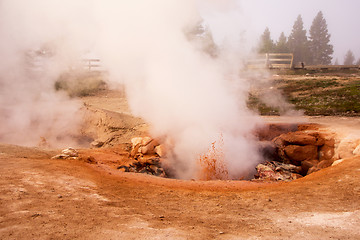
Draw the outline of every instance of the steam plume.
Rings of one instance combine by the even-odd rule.
[[[3,127],[0,131],[1,135],[7,138],[31,131],[32,135],[41,135],[40,127],[38,132],[34,133],[34,126],[48,126],[46,131],[59,135],[59,127],[63,126],[65,131],[69,131],[77,126],[68,124],[80,107],[52,90],[53,83],[59,74],[80,59],[83,52],[89,50],[96,52],[109,72],[111,80],[125,84],[130,106],[134,114],[142,117],[151,124],[153,136],[165,136],[172,140],[174,148],[172,161],[176,164],[178,177],[191,178],[196,172],[196,160],[221,134],[224,139],[224,147],[226,162],[231,178],[244,173],[260,159],[251,132],[260,121],[247,108],[245,103],[248,86],[247,82],[239,76],[241,50],[240,41],[233,40],[241,35],[227,35],[238,26],[223,26],[229,30],[220,32],[222,45],[216,58],[204,52],[196,42],[189,40],[185,33],[202,20],[199,9],[205,9],[203,15],[217,14],[216,18],[221,22],[232,23],[231,18],[227,19],[227,14],[232,17],[236,1],[208,1],[189,1],[167,0],[100,1],[38,0],[27,1],[13,0],[2,0],[0,7],[0,29],[2,38],[0,49],[3,64],[0,68],[1,88],[1,119]],[[48,44],[55,52],[45,65],[44,73],[40,76],[29,76],[21,56],[25,50],[38,48]],[[215,33],[219,27],[214,22],[208,26]]]

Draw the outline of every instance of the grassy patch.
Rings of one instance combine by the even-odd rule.
[[[261,102],[257,96],[253,94],[249,94],[249,97],[247,103],[248,108],[258,112],[262,115],[280,115],[279,110],[280,109],[276,108],[270,107],[265,104]]]
[[[356,116],[360,115],[360,80],[348,81],[344,81],[331,79],[325,80],[319,80],[314,79],[310,80],[293,81],[295,82],[288,81],[282,89],[285,95],[290,102],[294,104],[297,109],[303,109],[307,115],[347,115]]]
[[[71,97],[79,97],[86,96],[94,94],[100,90],[106,89],[106,83],[102,75],[94,72],[86,72],[84,73],[68,73],[64,74],[56,81],[54,86],[57,91],[65,91]]]
[[[295,109],[304,110],[306,115],[332,115],[355,116],[360,116],[360,79],[352,78],[313,78],[298,80],[286,79],[276,81],[275,84],[287,100],[294,105]],[[263,115],[279,115],[279,109],[275,109],[267,106],[258,99],[256,95],[250,94],[248,101],[248,107],[251,109],[256,110]]]

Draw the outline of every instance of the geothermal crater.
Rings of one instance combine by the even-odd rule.
[[[203,156],[199,156],[198,165],[198,173],[194,178],[200,180],[228,180],[277,181],[289,181],[297,179],[339,163],[343,158],[359,155],[359,140],[355,138],[351,146],[348,140],[341,139],[340,128],[335,129],[328,125],[320,122],[298,123],[296,119],[280,118],[275,118],[277,122],[265,119],[266,124],[256,130],[254,134],[258,140],[257,144],[262,156],[262,161],[253,164],[253,168],[245,175],[240,175],[233,178],[229,178],[221,150],[214,144],[209,149],[209,153]],[[86,107],[88,124],[83,129],[83,134],[94,139],[91,143],[92,149],[79,150],[81,158],[93,163],[100,163],[122,172],[142,173],[169,178],[176,178],[176,163],[169,161],[172,145],[162,139],[154,139],[150,137],[148,125],[140,119],[131,115],[127,107],[125,98],[122,93],[114,91],[104,91],[97,97],[83,97]]]

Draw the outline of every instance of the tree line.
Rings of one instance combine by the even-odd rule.
[[[276,43],[271,39],[269,27],[267,27],[261,36],[258,48],[258,53],[293,53],[294,57],[294,64],[303,63],[309,65],[331,65],[333,51],[333,45],[330,44],[330,40],[331,34],[329,34],[326,21],[321,11],[320,11],[313,20],[312,24],[309,31],[309,37],[307,36],[307,32],[304,28],[303,21],[301,15],[298,16],[293,26],[291,33],[287,38],[283,31]],[[351,65],[355,63],[355,58],[352,52],[349,50],[344,59],[344,65]],[[355,64],[360,64],[360,60]]]

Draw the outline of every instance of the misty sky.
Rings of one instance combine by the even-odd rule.
[[[283,30],[287,37],[291,33],[292,27],[298,15],[301,14],[304,22],[304,27],[308,33],[313,20],[317,13],[321,10],[327,22],[329,32],[331,35],[331,43],[334,47],[333,63],[337,57],[339,62],[342,65],[346,53],[350,48],[353,52],[357,61],[360,57],[360,33],[359,29],[360,19],[360,0],[239,0],[241,14],[242,14],[241,20],[246,22],[247,26],[246,31],[246,35],[254,39],[260,36],[264,31],[265,27],[269,27],[272,39],[276,41]]]

